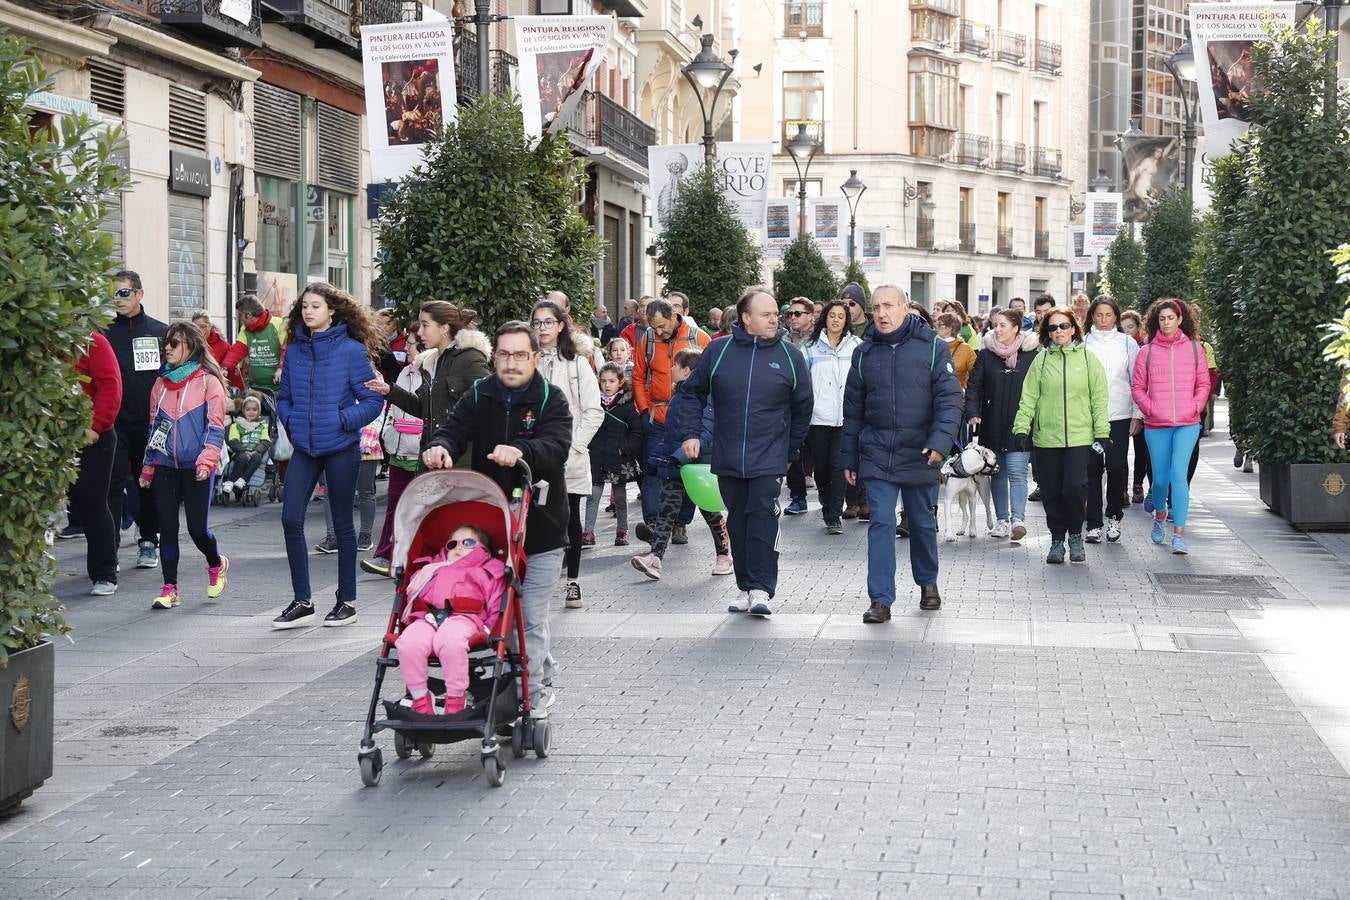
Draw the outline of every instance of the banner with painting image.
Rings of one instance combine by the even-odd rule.
[[[1067,257],[1069,261],[1069,269],[1071,273],[1094,272],[1097,268],[1097,257],[1088,251],[1085,246],[1086,232],[1086,225],[1070,225],[1066,227],[1067,251]]]
[[[1145,219],[1154,200],[1171,186],[1178,177],[1180,166],[1180,141],[1174,136],[1141,135],[1122,137],[1121,147],[1126,176],[1123,191],[1123,221],[1140,222]]]
[[[821,253],[831,265],[839,265],[846,259],[847,245],[846,200],[842,197],[817,197],[808,199],[808,230]]]
[[[1085,250],[1089,253],[1097,255],[1105,255],[1118,233],[1122,220],[1123,197],[1121,193],[1107,192],[1090,192],[1086,194],[1085,219]]]
[[[520,94],[526,137],[538,137],[556,132],[567,122],[595,72],[603,62],[614,24],[613,16],[520,16],[513,18],[520,75]]]
[[[866,271],[880,271],[885,268],[887,239],[887,228],[883,226],[858,226],[857,231],[857,247],[856,258],[861,268]]]
[[[769,199],[766,203],[765,236],[764,247],[766,256],[772,258],[781,257],[787,248],[798,235],[798,202],[791,199]]]
[[[424,145],[431,140],[444,123],[456,117],[456,89],[453,50],[453,26],[446,20],[362,26],[361,30],[363,75],[373,183],[402,180],[422,159]]]

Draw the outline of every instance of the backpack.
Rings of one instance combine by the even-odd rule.
[[[651,366],[654,356],[656,339],[654,329],[648,325],[644,332],[643,338],[645,342],[645,388],[650,393],[652,378],[652,371]],[[688,349],[699,349],[695,330],[682,320],[680,324],[685,326],[686,334],[685,339]],[[672,360],[674,353],[674,347],[672,344],[671,351]]]

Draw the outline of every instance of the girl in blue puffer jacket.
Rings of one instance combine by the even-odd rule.
[[[352,520],[353,499],[361,458],[359,441],[362,428],[380,414],[384,401],[365,385],[376,377],[372,362],[382,345],[379,333],[358,301],[349,294],[325,282],[308,285],[288,316],[288,341],[277,399],[278,414],[295,449],[287,473],[282,522],[295,600],[273,622],[274,628],[284,629],[305,626],[314,620],[304,523],[308,503],[321,474],[324,478],[339,550],[339,578],[335,608],[325,617],[324,626],[339,626],[355,621],[357,539]]]

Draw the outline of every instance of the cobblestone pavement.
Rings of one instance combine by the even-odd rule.
[[[783,581],[772,621],[744,620],[721,613],[735,586],[710,576],[711,554],[701,522],[690,528],[691,545],[671,549],[660,584],[642,579],[612,543],[612,517],[583,563],[586,609],[553,611],[561,670],[552,757],[511,762],[503,789],[486,786],[473,743],[439,747],[434,759],[396,762],[386,734],[383,783],[362,788],[355,754],[390,584],[362,575],[358,625],[273,633],[267,622],[290,598],[277,506],[218,512],[215,528],[234,565],[226,598],[208,603],[193,551],[186,551],[184,607],[151,614],[157,573],[128,570],[115,598],[83,597],[82,542],[61,542],[59,588],[78,630],[58,651],[57,775],[14,816],[0,822],[0,896],[147,897],[473,896],[531,892],[544,896],[1000,897],[1350,897],[1350,599],[1350,545],[1341,537],[1294,533],[1258,503],[1255,477],[1231,468],[1231,447],[1218,432],[1205,442],[1187,558],[1175,558],[1148,543],[1146,514],[1130,508],[1122,544],[1089,548],[1088,566],[1047,567],[1038,507],[1026,546],[964,538],[941,547],[943,610],[920,614],[914,588],[890,625],[863,627],[864,526],[827,538],[816,514],[783,521]],[[334,557],[313,558],[317,602],[333,594]],[[1237,576],[1226,590],[1166,576]]]

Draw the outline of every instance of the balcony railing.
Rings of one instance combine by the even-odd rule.
[[[221,0],[149,0],[149,8],[153,12],[157,6],[160,23],[181,28],[219,47],[262,47],[261,21],[259,0],[252,0],[249,4],[249,20],[245,23],[221,11]]]
[[[995,56],[997,60],[1020,66],[1024,64],[1026,53],[1026,37],[1022,34],[1005,30],[998,33],[998,45]]]
[[[1001,141],[994,145],[993,168],[1001,171],[1016,172],[1021,172],[1025,169],[1026,161],[1026,145],[1016,142]]]
[[[799,124],[805,126],[805,133],[808,138],[823,144],[824,135],[823,120],[788,120],[783,121],[783,132],[782,140],[784,149],[786,149],[786,144],[797,136]]]
[[[354,0],[353,29],[359,39],[359,26],[402,22],[410,22],[421,21],[423,8],[422,0]]]
[[[966,133],[958,133],[954,139],[952,153],[953,161],[959,164],[984,167],[992,152],[992,144],[988,137]]]
[[[456,63],[456,84],[458,105],[466,105],[478,96],[478,60],[476,35],[466,29],[457,33],[458,49]],[[491,86],[494,94],[501,94],[516,83],[519,65],[516,57],[502,50],[491,49]]]
[[[1039,176],[1056,178],[1060,176],[1062,171],[1062,152],[1057,149],[1042,147],[1035,147],[1032,151],[1032,174]]]
[[[1013,244],[1014,232],[1012,228],[1008,227],[999,227],[997,233],[997,254],[1010,256],[1013,252]]]
[[[972,222],[963,222],[959,224],[959,232],[960,250],[970,252],[975,250],[976,240],[976,225]]]
[[[909,6],[911,10],[927,10],[944,14],[955,17],[961,15],[961,5],[960,0],[910,0]]]
[[[790,37],[818,37],[823,35],[823,0],[785,0],[785,36]]]
[[[980,56],[987,56],[991,45],[991,29],[986,25],[966,19],[961,19],[959,29],[957,47],[958,51],[974,54]]]
[[[916,249],[932,249],[934,245],[935,220],[920,214],[916,221]]]
[[[1050,235],[1048,231],[1037,230],[1035,233],[1035,240],[1034,247],[1035,257],[1039,259],[1048,259],[1050,255],[1049,251],[1050,243]]]
[[[1060,45],[1042,40],[1035,40],[1035,55],[1034,66],[1036,71],[1054,75],[1060,74],[1062,59],[1062,49]]]
[[[656,142],[655,129],[618,103],[603,94],[587,91],[568,125],[568,131],[586,147],[603,147],[644,168],[648,167],[648,147]]]

